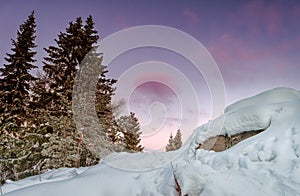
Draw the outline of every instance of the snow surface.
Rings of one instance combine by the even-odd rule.
[[[112,195],[116,196],[131,195],[149,196],[172,195],[177,195],[174,175],[176,176],[182,195],[196,196],[241,195],[247,196],[258,195],[300,195],[300,92],[289,88],[277,88],[235,103],[226,108],[224,115],[203,125],[195,130],[188,141],[181,149],[171,152],[157,152],[130,154],[126,153],[112,154],[102,160],[98,165],[87,168],[71,169],[63,168],[47,172],[41,175],[41,182],[38,176],[31,177],[15,182],[9,181],[2,187],[2,191],[8,196],[20,195],[25,196],[61,196],[69,195],[73,196],[82,195],[97,196]],[[232,135],[237,133],[265,129],[262,133],[249,138],[222,152],[207,151],[202,149],[195,150],[196,146],[210,137],[222,134]]]

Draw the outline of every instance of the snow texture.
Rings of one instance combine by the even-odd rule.
[[[175,176],[180,186],[182,195],[188,194],[190,196],[241,195],[247,196],[258,195],[270,195],[274,196],[285,195],[300,195],[300,92],[287,88],[277,88],[238,102],[226,108],[224,114],[218,118],[194,130],[190,138],[180,150],[169,152],[157,152],[130,154],[126,153],[117,153],[109,155],[97,165],[89,168],[71,169],[62,168],[57,170],[53,170],[41,175],[41,182],[38,176],[30,177],[16,182],[8,181],[2,188],[6,196],[15,196],[19,195],[26,196],[63,196],[68,195],[72,196],[87,195],[91,196],[108,195],[120,196],[127,195],[153,196],[168,195],[178,195],[175,189]],[[226,150],[221,152],[207,151],[202,149],[194,150],[198,145],[210,137],[218,135],[231,135],[248,131],[265,130],[259,134],[249,138]]]

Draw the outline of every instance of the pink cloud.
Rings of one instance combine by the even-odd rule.
[[[157,82],[146,82],[148,83],[144,83],[141,87],[142,87],[141,90],[142,94],[144,92],[153,94],[157,96],[170,96],[170,94],[172,94],[170,89],[166,86],[163,84],[161,84]]]
[[[159,71],[152,71],[152,73],[140,73],[140,74],[135,80],[135,86],[139,85],[140,84],[145,82],[143,81],[151,81],[161,83],[172,84],[170,83],[175,84],[175,82],[169,77],[166,74],[158,72]]]
[[[130,111],[135,112],[140,121],[141,125],[141,131],[145,134],[142,138],[141,142],[147,149],[164,150],[168,140],[171,132],[175,133],[179,127],[188,127],[183,131],[191,131],[195,128],[193,123],[192,123],[184,116],[182,116],[181,106],[177,96],[174,91],[164,84],[157,82],[146,82],[136,88],[129,101]],[[163,112],[159,110],[152,110],[151,108],[153,103],[158,102],[165,108]],[[185,132],[185,139],[191,133]],[[149,134],[153,131],[153,135]],[[193,113],[192,115],[197,115]]]
[[[283,16],[282,15],[282,11],[276,6],[273,6],[266,8],[266,11],[264,13],[265,23],[267,31],[272,35],[276,35],[276,34],[284,31],[284,26],[282,21]]]
[[[148,113],[150,108],[152,104],[157,102],[161,104],[165,107],[167,113],[170,112],[170,113],[175,115],[180,116],[177,111],[180,106],[179,100],[174,91],[165,85],[157,82],[146,82],[136,88],[130,97],[129,102],[129,106],[138,116],[144,122],[148,122],[148,121],[150,117]]]
[[[183,12],[183,14],[186,19],[188,23],[188,24],[193,25],[198,23],[199,21],[199,17],[197,13],[190,8],[185,8]]]
[[[165,103],[169,103],[174,99],[176,99],[176,95],[175,95],[174,91],[164,84],[157,82],[146,82],[136,88],[130,99],[131,104],[139,103],[145,105],[150,104],[156,101],[159,101]]]
[[[212,54],[214,58],[216,58],[217,62],[224,65],[232,65],[238,63],[253,61],[262,58],[268,54],[268,51],[266,51],[262,49],[253,48],[249,46],[246,41],[243,40],[236,36],[234,36],[225,33],[211,45],[208,48],[209,50]]]
[[[297,5],[293,7],[292,12],[292,13],[295,18],[299,18],[300,16],[300,5]]]
[[[273,2],[271,3],[266,1],[260,0],[250,1],[246,2],[244,6],[240,9],[238,13],[233,13],[231,16],[231,20],[239,26],[239,28],[246,30],[250,36],[260,36],[266,32],[270,36],[276,36],[282,33],[285,33],[285,28],[284,19],[286,11],[284,7],[277,2]]]
[[[273,49],[277,50],[280,53],[286,53],[295,48],[295,47],[299,47],[300,39],[299,41],[296,37],[296,39],[291,41],[289,40],[290,41],[285,41],[281,42],[277,45],[278,46]]]

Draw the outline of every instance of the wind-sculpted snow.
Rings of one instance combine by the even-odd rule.
[[[263,107],[270,104],[277,104],[283,102],[298,100],[300,99],[300,92],[290,88],[279,87],[268,91],[263,92],[255,96],[248,98],[244,99],[233,104],[228,106],[225,110],[225,113],[236,110],[249,107],[256,106],[263,106]]]
[[[270,195],[274,196],[285,195],[300,195],[300,99],[299,92],[289,88],[278,88],[238,102],[230,106],[225,110],[225,114],[196,129],[186,144],[178,151],[164,153],[158,152],[131,154],[122,153],[109,155],[96,166],[88,168],[83,172],[72,176],[65,174],[65,178],[55,175],[51,178],[47,173],[42,175],[42,184],[30,186],[27,179],[17,182],[9,182],[3,186],[3,192],[7,192],[13,189],[12,184],[18,183],[20,187],[14,186],[18,190],[7,193],[8,196],[17,195],[28,196],[47,195],[88,195],[92,196],[107,195],[177,195],[175,177],[180,188],[181,194],[208,196],[223,195]],[[265,130],[259,134],[251,137],[222,152],[209,151],[201,149],[195,150],[196,146],[210,137],[223,134],[232,135],[253,130],[261,130]],[[32,184],[40,183],[36,180],[32,180]]]

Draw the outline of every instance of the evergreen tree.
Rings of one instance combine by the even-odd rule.
[[[166,149],[167,153],[169,151],[173,151],[179,149],[182,145],[182,135],[180,129],[178,129],[174,138],[173,139],[173,135],[171,134],[167,144]]]
[[[37,108],[35,112],[38,129],[47,134],[47,141],[43,143],[43,156],[45,156],[42,169],[64,167],[76,167],[94,164],[97,160],[96,156],[92,154],[83,141],[82,135],[76,126],[73,120],[72,105],[72,93],[76,74],[80,67],[81,63],[85,57],[97,42],[98,38],[97,32],[94,28],[94,23],[90,15],[83,26],[81,17],[78,17],[75,22],[70,22],[65,32],[61,32],[55,40],[57,46],[51,46],[45,49],[48,55],[45,59],[43,69],[44,73],[34,85],[34,102]]]
[[[132,113],[131,111],[130,115],[126,116],[121,116],[118,120],[118,124],[123,134],[123,141],[125,146],[125,150],[129,152],[142,152],[144,148],[139,144],[141,140],[140,138],[141,132],[140,133],[140,128],[138,120],[135,116],[135,113]]]
[[[178,129],[176,134],[174,138],[174,143],[175,149],[177,149],[181,148],[182,144],[182,135],[180,129]]]
[[[57,113],[56,115],[60,115],[60,113],[68,113],[71,105],[72,97],[72,93],[74,82],[75,77],[82,61],[88,52],[92,49],[94,44],[96,44],[99,37],[96,30],[94,30],[94,24],[90,15],[87,20],[85,25],[83,26],[81,17],[77,18],[75,23],[71,22],[69,23],[69,27],[67,28],[65,33],[60,33],[57,40],[55,39],[57,46],[51,46],[45,49],[49,56],[45,58],[43,69],[46,75],[48,81],[47,88],[47,92],[50,98],[51,96],[50,103],[45,103],[48,107],[47,109]]]
[[[2,125],[8,122],[12,123],[10,127],[17,130],[25,120],[30,113],[28,105],[29,103],[29,97],[30,83],[36,79],[35,77],[30,74],[30,71],[35,68],[37,68],[33,63],[35,62],[34,57],[36,52],[31,50],[36,47],[34,42],[35,38],[35,23],[34,12],[32,12],[24,23],[20,25],[20,29],[17,33],[17,39],[12,41],[13,48],[12,49],[13,53],[6,56],[9,56],[4,59],[9,63],[4,65],[4,67],[0,69],[1,79],[0,77],[1,88],[0,92],[1,106],[0,110],[1,114],[1,119]]]
[[[168,143],[166,147],[166,152],[172,151],[175,150],[174,138],[173,137],[172,133],[171,133],[169,138]]]
[[[94,47],[86,56],[82,63],[75,80],[73,92],[73,98],[72,102],[75,122],[77,123],[77,128],[82,131],[83,139],[86,144],[93,153],[99,156],[103,156],[112,151],[116,151],[116,143],[115,136],[111,134],[116,132],[116,121],[112,111],[111,102],[111,97],[114,91],[113,84],[114,80],[106,79],[105,73],[107,73],[106,66],[102,66],[102,55],[96,52],[97,47]]]
[[[36,28],[34,13],[33,11],[24,23],[20,25],[16,40],[12,40],[12,53],[7,55],[5,59],[8,63],[4,65],[4,67],[0,69],[1,76],[0,81],[0,138],[0,167],[5,169],[6,177],[14,180],[35,174],[33,167],[37,164],[40,157],[41,148],[37,144],[43,140],[43,136],[32,128],[32,111],[30,105],[30,84],[37,79],[29,73],[30,71],[36,67],[33,63],[35,62],[34,57],[36,52],[32,50],[36,47],[34,42],[35,38],[35,26]]]
[[[100,123],[105,131],[106,133],[107,139],[113,143],[118,142],[117,140],[118,140],[116,135],[118,131],[118,128],[115,116],[114,115],[112,103],[112,96],[114,95],[115,89],[113,86],[117,81],[113,79],[107,79],[106,75],[108,71],[106,67],[107,66],[103,66],[103,71],[102,69],[101,74],[97,84],[96,91],[96,110]]]

